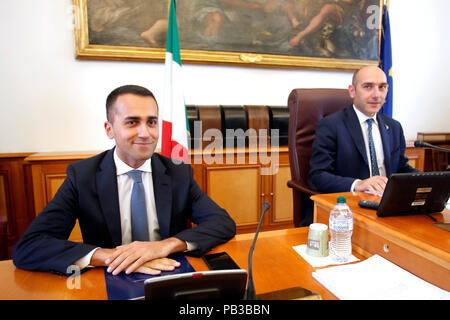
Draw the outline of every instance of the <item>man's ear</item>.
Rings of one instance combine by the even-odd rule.
[[[353,85],[349,85],[348,90],[349,94],[352,99],[354,99],[355,95],[355,87]]]
[[[113,139],[114,139],[114,137],[112,125],[109,121],[105,121],[104,126],[106,134],[107,134],[108,138]]]

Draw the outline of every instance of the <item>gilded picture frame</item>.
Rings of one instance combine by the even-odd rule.
[[[182,63],[230,65],[257,67],[347,70],[354,70],[366,65],[378,65],[382,0],[177,0],[177,15]],[[76,59],[142,61],[163,62],[165,58],[165,39],[167,31],[168,0],[72,0],[74,17],[75,55]]]

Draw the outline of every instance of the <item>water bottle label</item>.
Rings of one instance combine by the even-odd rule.
[[[333,222],[331,220],[330,223],[330,228],[331,230],[342,231],[348,231],[353,230],[353,220],[346,220],[340,221],[342,220],[338,220]]]

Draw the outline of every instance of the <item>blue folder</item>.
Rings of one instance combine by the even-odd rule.
[[[195,271],[191,265],[183,254],[175,254],[168,257],[181,263],[181,266],[172,271],[162,271],[160,275],[155,276],[139,273],[133,273],[128,275],[123,272],[115,276],[107,272],[105,267],[104,271],[108,300],[127,300],[131,299],[142,298],[145,296],[144,285],[144,280],[154,277],[159,277],[167,275],[186,273]]]

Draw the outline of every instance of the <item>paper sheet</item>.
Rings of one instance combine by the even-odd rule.
[[[315,257],[311,256],[306,253],[306,244],[301,244],[303,245],[294,246],[293,249],[312,266],[315,267],[323,267],[327,266],[334,265],[346,264],[352,262],[359,261],[359,259],[352,255],[352,256],[349,261],[340,263],[333,260],[330,256],[324,257]]]
[[[378,255],[375,255],[359,263],[349,265],[332,267],[318,270],[311,275],[341,300],[349,300],[450,300],[450,293],[419,278],[385,259]]]

